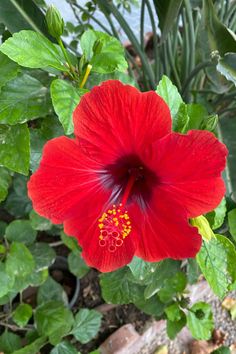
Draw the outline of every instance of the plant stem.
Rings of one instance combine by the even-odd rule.
[[[79,87],[82,88],[83,88],[87,80],[92,68],[92,65],[88,64],[86,68],[85,74],[81,83]]]
[[[69,66],[70,70],[71,73],[74,79],[76,79],[76,74],[74,68],[71,63],[70,59],[66,50],[62,41],[60,37],[58,39],[58,44],[59,44],[65,58],[65,59]]]

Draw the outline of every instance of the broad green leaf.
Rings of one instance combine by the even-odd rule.
[[[158,318],[161,318],[161,316],[163,313],[166,305],[162,303],[156,294],[152,297],[148,299],[144,299],[143,290],[138,299],[139,300],[136,300],[134,304],[138,308],[142,311],[149,315],[154,316]]]
[[[236,53],[226,53],[223,58],[220,58],[216,68],[228,81],[232,81],[236,86]]]
[[[78,250],[74,250],[76,251],[71,252],[68,257],[68,264],[70,272],[76,276],[76,277],[80,278],[84,277],[87,274],[90,269],[91,268],[87,266],[82,257],[80,252]]]
[[[77,349],[73,346],[72,345],[71,343],[67,341],[64,341],[58,344],[51,350],[50,354],[78,354],[78,353]]]
[[[14,79],[10,81],[2,88],[0,98],[0,123],[14,125],[18,123],[22,123],[36,118],[45,116],[49,112],[50,108],[50,103],[46,88],[36,79],[26,74],[23,74]]]
[[[66,235],[63,230],[60,234],[61,239],[66,246],[72,251],[80,250],[79,249],[78,241],[74,238],[74,237]]]
[[[175,274],[175,273],[179,271],[179,269],[180,263],[171,259],[166,259],[166,260],[158,262],[158,265],[154,273],[153,273],[151,281],[146,288],[144,294],[145,298],[147,299],[151,297],[159,291],[164,285],[165,281]]]
[[[177,19],[180,8],[181,8],[182,0],[168,0],[170,1],[162,0],[154,0],[153,2],[156,10],[159,22],[159,24],[162,34],[162,38],[161,36],[162,41],[164,41],[171,30],[174,24],[176,19]]]
[[[35,5],[34,1],[30,0],[0,0],[0,22],[3,22],[11,33],[17,32],[23,29],[32,29],[38,32],[42,32],[48,34],[47,30],[44,16],[40,9]]]
[[[52,224],[51,224],[50,220],[47,219],[43,217],[38,214],[33,210],[32,209],[29,215],[31,225],[34,230],[41,231],[46,231],[51,229],[52,228]]]
[[[7,223],[4,222],[0,220],[0,240],[2,240],[5,234],[6,226],[7,228]]]
[[[173,85],[171,81],[168,77],[164,75],[158,85],[156,91],[156,93],[162,97],[168,106],[170,110],[173,122],[174,120],[175,122],[175,117],[183,101],[179,93],[177,88]]]
[[[228,221],[229,229],[230,233],[235,241],[236,241],[236,209],[232,209],[232,210],[228,212]]]
[[[10,276],[21,277],[29,274],[34,270],[35,266],[35,262],[33,257],[29,250],[24,244],[17,242],[13,242],[10,247],[6,262],[6,271]]]
[[[53,248],[52,248],[46,243],[41,242],[37,243],[32,244],[34,245],[29,246],[29,249],[34,258],[36,266],[36,270],[39,271],[46,269],[53,263],[56,257],[56,254]]]
[[[19,327],[23,327],[27,324],[33,313],[32,308],[29,304],[21,303],[21,304],[17,306],[17,307],[14,311],[12,317],[14,321]]]
[[[8,191],[8,190],[11,180],[10,172],[5,168],[4,167],[0,167],[0,202],[4,200],[6,198]]]
[[[24,348],[18,350],[13,353],[14,354],[38,354],[40,350],[47,342],[47,337],[42,337],[38,338],[28,345],[24,346]]]
[[[212,354],[232,354],[230,348],[226,347],[227,346],[223,346],[213,351]]]
[[[45,282],[40,286],[37,295],[37,301],[38,305],[48,302],[52,300],[63,302],[66,305],[68,305],[68,300],[67,295],[64,290],[62,286],[58,283],[51,277],[49,276]]]
[[[193,104],[187,104],[187,109],[189,118],[188,129],[188,130],[197,129],[201,129],[203,123],[206,118],[207,120],[208,114],[208,113],[206,109],[203,105],[199,104],[191,103]]]
[[[212,313],[211,307],[209,304],[202,302],[198,302],[193,305],[187,315],[187,325],[193,337],[197,339],[207,340],[211,338],[212,332],[214,328],[213,314]]]
[[[74,322],[72,313],[69,309],[65,307],[63,303],[56,301],[50,301],[36,308],[35,315],[35,322],[37,330],[39,334],[45,336],[49,336],[49,340],[51,344],[55,345],[60,342],[60,339],[69,333]]]
[[[114,71],[114,72],[106,74],[101,74],[93,72],[89,77],[87,83],[88,81],[88,87],[98,86],[101,83],[108,80],[118,80],[125,84],[128,84],[135,87],[139,87],[138,86],[134,79],[127,74],[122,72],[116,71]]]
[[[0,164],[14,171],[27,175],[29,168],[29,159],[30,147],[29,132],[28,128],[26,124],[20,124],[22,125],[10,126],[4,125],[0,125]]]
[[[192,226],[196,227],[198,228],[198,232],[206,242],[210,241],[211,239],[215,237],[215,236],[211,228],[207,219],[202,215],[201,215],[190,220]]]
[[[35,239],[36,239],[37,233],[32,227],[29,220],[14,220],[7,226],[6,231],[6,238],[10,241],[16,241],[21,242],[27,245],[34,243]]]
[[[188,113],[187,106],[185,103],[181,103],[179,107],[178,111],[173,122],[173,130],[177,132],[184,133],[186,133],[188,130],[188,126],[190,118],[189,117]]]
[[[172,321],[169,319],[167,319],[167,333],[169,337],[169,338],[173,340],[176,336],[182,329],[186,324],[186,316],[184,312],[182,311],[180,311],[180,318],[177,320]]]
[[[213,230],[218,229],[223,224],[226,214],[227,210],[226,205],[226,201],[224,197],[221,202],[217,208],[205,215],[210,225]]]
[[[59,120],[63,126],[64,130],[67,135],[72,134],[74,129],[72,117],[73,112],[79,102],[81,97],[87,90],[74,87],[70,82],[60,79],[56,79],[52,81],[50,90],[51,94],[52,101],[55,111],[58,116]]]
[[[186,287],[187,281],[185,274],[181,272],[177,272],[175,275],[166,279],[163,285],[163,286],[158,293],[158,295],[160,299],[163,303],[167,303],[171,301],[173,297],[180,293],[182,293]]]
[[[130,281],[129,276],[130,278],[130,272],[129,268],[125,267],[113,272],[109,273],[105,273],[100,276],[100,283],[102,291],[102,296],[104,300],[108,303],[121,304],[125,304],[129,303],[134,302],[139,299],[140,295],[141,289],[138,285]]]
[[[83,344],[87,343],[93,338],[96,336],[100,328],[102,315],[98,312],[94,310],[84,309],[80,309],[78,313],[77,313],[75,317],[75,321],[71,334],[73,334],[75,338]]]
[[[81,38],[80,44],[84,55],[85,55],[86,59],[92,66],[92,71],[104,74],[109,73],[116,71],[124,72],[127,68],[128,65],[125,59],[124,54],[124,49],[120,42],[115,38],[108,35],[108,34],[97,31],[92,30],[88,30],[84,32]],[[94,53],[94,45],[99,41],[100,50],[98,53]]]
[[[188,283],[191,284],[192,284],[196,283],[201,273],[200,270],[199,266],[195,258],[189,258],[187,261],[187,274],[186,274],[188,279]]]
[[[21,337],[18,335],[8,331],[5,331],[0,337],[0,350],[5,354],[11,354],[22,346],[21,341]]]
[[[230,286],[236,279],[236,270],[234,264],[236,257],[236,253],[234,245],[225,237],[221,235],[215,235],[216,237],[211,239],[208,243],[204,242],[200,251],[197,255],[197,261],[205,278],[216,295],[222,298],[226,295],[230,288]]]
[[[181,319],[181,310],[178,304],[178,303],[174,302],[176,303],[174,303],[169,306],[165,308],[165,312],[167,316],[167,318],[171,321],[177,321]]]
[[[30,30],[22,30],[22,31],[15,33],[0,46],[0,51],[6,55],[11,59],[19,64],[19,65],[30,68],[45,68],[50,67],[59,70],[64,71],[68,71],[68,68],[64,64],[65,60],[63,55],[57,46],[56,46],[45,37],[41,34]]]
[[[0,52],[0,88],[6,84],[9,81],[16,77],[19,71],[19,66],[14,62],[10,60],[7,56]],[[1,4],[0,6],[1,8]]]
[[[150,277],[155,270],[158,266],[158,263],[151,262],[147,262],[135,256],[134,258],[133,256],[132,262],[128,264],[128,266],[130,269],[135,279],[139,282],[139,281],[144,283],[145,285],[145,280],[149,281]]]
[[[202,20],[201,27],[200,26],[202,32],[201,35],[202,36],[201,41],[202,46],[206,53],[217,51],[219,52],[222,57],[225,53],[232,52],[236,52],[236,41],[233,34],[225,27],[223,23],[221,23],[216,14],[216,11],[212,0],[203,0]]]
[[[0,263],[0,298],[1,298],[6,295],[10,290],[12,287],[14,283],[14,276],[7,274],[5,265],[4,263]]]

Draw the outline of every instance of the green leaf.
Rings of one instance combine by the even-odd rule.
[[[169,337],[169,338],[173,340],[176,336],[182,329],[186,324],[186,316],[184,312],[182,311],[180,311],[180,319],[172,321],[169,319],[167,319],[167,333]]]
[[[14,62],[10,60],[7,56],[0,52],[0,88],[6,84],[9,81],[16,77],[19,71],[19,66]],[[1,4],[0,6],[1,8]]]
[[[147,262],[135,256],[134,258],[133,256],[132,262],[128,264],[128,266],[130,269],[135,279],[139,282],[139,281],[145,284],[145,280],[149,281],[150,277],[155,270],[158,266],[158,263],[151,262]]]
[[[162,0],[154,0],[153,2],[155,7],[159,22],[159,24],[162,34],[162,38],[161,36],[162,41],[164,41],[171,30],[177,18],[180,8],[181,8],[182,0],[168,0],[170,1]]]
[[[32,29],[38,32],[42,32],[48,34],[43,13],[41,11],[35,4],[33,0],[1,0],[0,5],[0,22],[3,22],[11,33],[17,32],[23,29]]]
[[[201,26],[202,36],[201,41],[202,46],[206,53],[218,51],[222,57],[225,53],[232,52],[236,52],[236,41],[233,34],[225,27],[223,23],[221,23],[216,14],[215,8],[212,0],[203,0],[202,21]]]
[[[197,255],[197,261],[205,278],[216,295],[222,298],[226,295],[230,288],[230,286],[236,279],[236,270],[234,266],[234,262],[236,258],[236,252],[233,244],[225,237],[220,235],[216,235],[215,234],[216,238],[211,239],[208,243],[204,242],[200,251]]]
[[[33,210],[32,209],[29,215],[31,227],[35,230],[40,231],[46,231],[51,229],[52,228],[52,224],[51,224],[50,220],[47,219],[43,217],[38,214]]]
[[[65,133],[68,135],[72,134],[74,129],[73,123],[72,116],[74,110],[78,104],[82,95],[88,91],[84,89],[76,89],[70,82],[60,79],[56,79],[52,81],[50,90],[51,92],[51,96],[54,109],[59,118],[59,120],[63,126]]]
[[[80,309],[78,313],[77,313],[75,317],[75,321],[71,334],[73,334],[75,338],[83,344],[87,343],[93,338],[96,336],[100,328],[102,315],[96,311],[94,310],[84,309]]]
[[[86,275],[90,269],[91,268],[87,266],[82,257],[80,252],[77,250],[75,251],[70,253],[68,257],[68,264],[70,272],[80,279]]]
[[[6,238],[10,241],[16,241],[21,242],[27,245],[34,243],[35,239],[36,239],[37,233],[32,227],[29,220],[14,220],[7,226],[6,231]]]
[[[178,272],[180,263],[171,259],[166,259],[166,260],[158,262],[158,265],[154,273],[153,273],[151,282],[150,282],[145,290],[144,295],[146,299],[150,298],[151,297],[155,294],[163,287],[166,280],[167,279],[168,279],[177,272]]]
[[[183,292],[186,286],[187,282],[187,280],[185,274],[181,272],[177,272],[175,275],[166,279],[163,285],[163,286],[158,293],[158,295],[160,299],[163,303],[167,303],[171,301],[174,296],[178,294]]]
[[[41,336],[42,335],[49,336],[49,340],[51,344],[55,345],[60,342],[61,338],[68,334],[71,329],[73,322],[74,322],[72,312],[67,308],[61,302],[55,301],[50,301],[36,308],[35,315],[35,321],[37,330]]]
[[[187,104],[187,109],[189,118],[188,129],[188,130],[197,129],[201,129],[201,127],[204,121],[208,116],[208,113],[205,107],[200,104],[197,104],[193,103],[191,104]]]
[[[5,232],[7,225],[8,224],[0,220],[0,240],[2,240],[5,235]]]
[[[222,226],[223,223],[226,215],[227,210],[226,205],[226,201],[224,197],[221,202],[216,209],[215,209],[211,212],[210,212],[205,215],[210,225],[213,230],[217,229]]]
[[[38,354],[41,348],[45,345],[47,341],[47,337],[42,337],[38,338],[34,341],[28,345],[24,346],[24,348],[18,350],[13,353],[14,354]]]
[[[210,241],[211,239],[215,237],[215,236],[211,228],[207,219],[202,215],[199,216],[194,218],[190,220],[191,225],[198,228],[198,232],[206,242]]]
[[[26,325],[32,316],[33,310],[32,312],[32,307],[28,304],[21,303],[21,304],[17,306],[17,307],[13,313],[12,317],[14,321],[18,326],[22,328],[23,327]]]
[[[50,354],[78,354],[78,352],[76,348],[69,343],[71,342],[65,341],[62,342],[58,344],[51,350]]]
[[[214,328],[213,314],[212,313],[211,307],[209,304],[202,302],[198,302],[191,307],[190,311],[188,311],[187,318],[187,325],[193,337],[197,339],[207,340],[211,338],[212,332]]]
[[[68,71],[68,68],[64,64],[65,60],[63,55],[57,46],[56,46],[45,37],[41,34],[33,31],[27,30],[22,30],[21,32],[15,33],[0,46],[0,51],[2,52],[15,62],[24,67],[33,68],[44,68],[51,67],[58,70],[64,71]]]
[[[14,276],[12,276],[6,273],[6,268],[4,263],[0,263],[0,298],[8,294],[8,293],[11,289],[14,283]]]
[[[168,106],[170,110],[173,122],[175,121],[175,118],[180,106],[183,102],[183,101],[179,93],[177,88],[173,85],[171,81],[168,77],[164,75],[158,85],[156,91],[156,93],[162,97]]]
[[[134,302],[139,299],[140,295],[140,288],[137,284],[133,283],[130,279],[130,272],[129,268],[125,267],[113,272],[105,273],[100,276],[100,283],[102,291],[102,296],[104,300],[108,303],[121,304],[125,304],[129,303]]]
[[[64,290],[62,286],[49,276],[45,282],[40,286],[37,295],[37,301],[38,305],[48,302],[52,300],[63,302],[66,305],[68,305],[68,300],[67,295]]]
[[[20,348],[21,348],[21,338],[20,336],[15,334],[8,331],[5,331],[0,337],[0,346],[1,352],[2,350],[4,354],[11,354],[16,350]]]
[[[143,293],[144,292],[140,293],[139,297],[134,303],[137,308],[149,315],[154,316],[158,318],[160,318],[163,313],[164,313],[165,305],[159,299],[157,295],[155,295],[152,297],[148,299],[145,299]]]
[[[6,262],[6,272],[11,276],[24,276],[29,274],[34,270],[35,264],[34,259],[28,248],[23,244],[18,242],[13,242],[10,247]]]
[[[56,254],[53,248],[52,248],[46,243],[41,242],[39,243],[35,243],[29,247],[29,249],[34,258],[36,266],[36,270],[39,271],[46,269],[53,263],[56,257]]]
[[[179,107],[178,111],[173,122],[173,130],[177,132],[184,133],[186,133],[188,130],[188,126],[190,118],[189,117],[188,113],[187,106],[185,103],[181,103]]]
[[[189,258],[187,261],[187,276],[189,284],[193,284],[196,283],[200,275],[201,274],[200,269],[196,260],[197,259]]]
[[[236,86],[236,53],[226,53],[223,58],[220,58],[216,68],[228,81],[232,81]]]
[[[4,125],[0,125],[0,164],[12,170],[26,175],[28,174],[29,166],[30,143],[29,136],[29,132],[28,128],[26,124],[20,124],[22,125],[10,126]]]
[[[79,249],[78,241],[74,238],[74,237],[66,235],[63,230],[60,234],[61,239],[66,246],[72,251],[80,250]]]
[[[174,303],[169,306],[165,308],[165,312],[167,316],[168,319],[173,322],[175,321],[179,321],[180,320],[182,316],[181,314],[181,310],[178,304],[178,303],[174,302],[176,303]]]
[[[10,81],[2,88],[0,98],[0,123],[14,125],[18,123],[22,123],[36,118],[45,116],[49,112],[50,108],[50,103],[49,98],[47,94],[47,89],[36,79],[26,74],[23,74],[14,79]]]
[[[4,200],[6,198],[8,191],[8,190],[11,180],[10,172],[5,168],[4,167],[0,167],[0,202]]]
[[[92,66],[92,71],[104,74],[113,72],[117,70],[123,72],[127,69],[128,65],[125,59],[124,54],[124,49],[120,42],[115,38],[104,33],[97,31],[92,30],[88,30],[84,32],[81,38],[80,44],[84,55],[85,55],[86,59]],[[96,41],[100,41],[101,47],[99,53],[93,53],[94,46]]]
[[[236,241],[236,209],[232,209],[232,210],[228,212],[228,221],[229,229],[230,233],[235,241]]]
[[[230,348],[223,346],[213,351],[212,354],[231,354]]]

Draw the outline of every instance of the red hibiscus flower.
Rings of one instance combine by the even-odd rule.
[[[226,190],[220,174],[225,166],[227,151],[226,147],[216,139],[212,132],[193,130],[185,134],[171,132],[171,118],[169,109],[163,99],[154,92],[141,93],[135,88],[116,81],[107,81],[84,95],[74,112],[75,140],[64,137],[55,138],[46,144],[39,169],[32,176],[28,185],[29,195],[33,202],[34,209],[41,215],[56,223],[63,223],[66,234],[75,236],[83,249],[83,257],[88,264],[104,272],[114,270],[129,263],[135,254],[147,261],[158,261],[165,258],[181,259],[195,256],[201,245],[201,238],[196,228],[189,225],[189,219],[210,211],[218,205]]]

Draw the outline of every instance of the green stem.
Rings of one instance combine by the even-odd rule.
[[[76,78],[77,80],[77,77],[74,69],[72,65],[69,57],[67,52],[61,39],[62,38],[58,38],[58,44],[59,44],[65,58],[65,59],[69,66],[70,72],[75,80]]]
[[[155,62],[154,68],[155,78],[157,81],[158,75],[158,60],[159,56],[157,42],[158,44],[158,37],[157,37],[155,21],[153,13],[149,0],[145,0],[149,15],[151,23],[153,34],[153,38],[154,56],[154,64]]]
[[[141,48],[144,52],[144,24],[145,8],[145,0],[142,0],[141,4],[140,17],[140,42]]]

